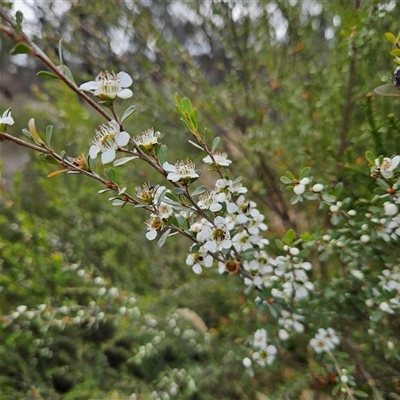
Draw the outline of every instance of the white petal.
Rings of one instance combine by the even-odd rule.
[[[173,182],[176,182],[180,180],[181,176],[175,173],[175,172],[171,172],[167,175],[167,179]]]
[[[130,136],[127,132],[123,131],[119,133],[117,137],[116,142],[119,146],[124,146],[128,144],[130,137]]]
[[[167,162],[164,162],[163,167],[164,170],[168,172],[175,172],[175,166]]]
[[[213,264],[214,259],[213,258],[211,255],[207,255],[204,259],[203,264],[204,262],[204,266],[208,268],[212,266]]]
[[[194,273],[199,274],[202,272],[202,268],[200,264],[197,263],[193,265],[192,269]]]
[[[125,88],[131,86],[133,82],[132,77],[131,79],[130,75],[125,72],[122,71],[117,74],[119,75],[117,75],[120,81],[121,85],[121,87]]]
[[[129,89],[123,89],[117,93],[117,96],[122,99],[127,99],[133,96],[133,92]]]
[[[112,162],[115,158],[116,154],[114,149],[110,149],[103,153],[102,152],[101,160],[103,164],[106,164]]]
[[[155,239],[157,235],[157,231],[155,230],[149,230],[146,234],[146,238],[149,240],[153,240]]]
[[[89,150],[89,155],[91,159],[95,159],[97,156],[100,150],[100,148],[94,145],[92,145]]]
[[[221,210],[222,208],[222,207],[219,203],[215,203],[211,205],[209,209],[211,210],[209,211],[216,212],[217,212]]]
[[[120,127],[119,123],[115,120],[112,120],[107,123],[113,128],[116,133],[119,132],[120,128]]]
[[[101,83],[99,82],[94,81],[91,81],[81,84],[79,88],[82,90],[87,91],[93,91],[97,90],[101,87]]]
[[[1,123],[5,125],[12,125],[14,124],[14,120],[11,116],[7,116],[3,118],[1,118]]]
[[[206,251],[215,252],[217,247],[217,245],[215,241],[209,241],[205,243],[204,246],[203,246]]]

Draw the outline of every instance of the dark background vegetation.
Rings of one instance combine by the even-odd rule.
[[[388,54],[391,45],[382,39],[385,32],[397,32],[400,12],[397,1],[366,1],[192,2],[50,1],[31,3],[25,27],[42,49],[57,63],[59,39],[63,40],[65,63],[70,67],[78,84],[91,80],[102,70],[125,71],[133,77],[133,99],[116,104],[119,113],[133,103],[138,109],[125,126],[133,136],[152,126],[163,134],[162,141],[169,146],[171,160],[188,157],[201,162],[175,112],[173,94],[189,97],[201,115],[201,126],[209,128],[209,141],[217,134],[233,161],[233,176],[243,176],[251,197],[266,214],[271,242],[289,228],[310,229],[314,223],[328,224],[311,206],[292,208],[278,178],[288,169],[296,173],[304,166],[312,167],[314,177],[323,176],[329,183],[344,182],[349,191],[360,197],[369,193],[368,172],[363,156],[366,150],[399,154],[400,146],[389,125],[382,134],[386,148],[379,149],[369,133],[366,111],[380,122],[391,112],[399,119],[400,107],[386,98],[364,98],[375,87],[389,81],[394,66]],[[258,315],[251,299],[244,298],[241,280],[231,276],[220,278],[214,269],[196,277],[185,263],[188,243],[175,236],[161,249],[144,237],[146,215],[138,209],[111,207],[105,195],[98,195],[99,184],[80,176],[62,175],[49,179],[45,176],[55,167],[40,163],[36,155],[24,151],[11,144],[2,143],[1,243],[1,309],[4,321],[21,304],[32,310],[45,303],[49,308],[85,306],[94,300],[107,317],[90,327],[70,321],[77,312],[71,310],[62,327],[43,329],[44,321],[33,319],[29,324],[4,324],[1,331],[0,364],[0,399],[90,399],[128,398],[132,392],[145,399],[174,368],[187,370],[194,377],[198,390],[192,393],[182,388],[177,399],[217,399],[318,398],[307,379],[308,362],[306,350],[293,345],[282,357],[283,363],[249,378],[242,366],[247,335],[268,321]],[[18,135],[32,116],[43,131],[48,123],[54,125],[54,148],[74,157],[88,151],[93,131],[103,121],[80,102],[76,95],[56,81],[43,81],[35,75],[45,67],[25,54],[12,59],[9,53],[14,43],[1,36],[1,112],[11,105],[16,124],[8,131]],[[89,279],[82,279],[70,266],[75,264],[91,276],[102,276],[110,286],[137,298],[139,310],[160,320],[156,331],[142,333],[146,318],[120,317],[118,299],[106,301],[97,295],[98,287]],[[208,327],[209,340],[199,352],[189,348],[180,335],[169,333],[167,317],[180,308],[192,309]],[[118,170],[118,179],[133,188],[156,177],[145,166],[134,162]],[[138,349],[160,330],[168,332],[157,353],[138,367],[132,360]],[[182,329],[193,329],[199,343],[206,339],[191,318],[181,318]],[[53,355],[48,357],[42,348],[49,348]]]

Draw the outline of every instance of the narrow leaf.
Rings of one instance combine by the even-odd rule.
[[[183,100],[182,98],[182,104],[185,109],[188,113],[190,113],[192,109],[192,105],[189,99],[188,98],[184,98]]]
[[[51,156],[47,154],[39,154],[39,158],[44,162],[51,164],[58,165],[58,162]]]
[[[296,235],[294,230],[293,229],[289,229],[291,230],[288,230],[285,236],[285,240],[286,244],[290,245],[293,241],[294,240]]]
[[[285,184],[291,184],[293,183],[291,179],[290,179],[286,176],[281,176],[280,179],[281,182]]]
[[[135,111],[136,111],[136,107],[132,105],[126,109],[121,119],[121,123],[126,119]]]
[[[160,164],[162,165],[167,161],[168,149],[166,145],[161,145],[158,151],[158,154],[157,154]]]
[[[46,71],[39,71],[36,75],[44,79],[61,79],[58,76],[50,72]]]
[[[106,170],[106,173],[111,182],[116,182],[116,175],[115,170],[110,168],[111,169]]]
[[[30,48],[27,44],[23,43],[19,43],[11,50],[10,54],[12,55],[25,54],[32,54],[32,52]]]
[[[158,244],[157,242],[158,247],[162,247],[165,243],[171,231],[171,229],[168,229],[161,237],[158,242]]]
[[[58,47],[59,53],[60,63],[62,67],[63,65],[63,57],[62,42],[62,38],[61,40],[60,38]]]
[[[183,188],[177,187],[176,186],[173,190],[175,194],[180,195],[184,193],[185,193],[185,189]]]
[[[72,73],[68,67],[64,65],[59,65],[61,66],[57,66],[57,69],[63,73],[64,73],[68,80],[74,83],[75,83],[75,81],[73,77]]]
[[[199,145],[191,140],[189,140],[187,141],[195,147],[203,151],[203,148]]]
[[[220,140],[220,137],[215,137],[215,138],[212,145],[212,152],[214,152],[218,146],[220,142],[221,138]]]
[[[308,175],[310,171],[310,167],[306,167],[302,169],[300,173],[300,177],[299,175],[300,180],[308,176]]]
[[[46,129],[46,143],[49,147],[50,146],[52,137],[53,135],[53,127],[52,125],[48,125]]]
[[[385,39],[394,44],[396,43],[396,38],[394,34],[390,32],[386,32],[388,33],[385,33]]]
[[[114,160],[113,166],[115,167],[123,165],[132,160],[138,158],[138,156],[129,156],[131,157],[126,157],[119,159],[115,161]]]
[[[365,157],[368,162],[372,165],[375,165],[375,158],[376,158],[373,154],[372,152],[368,151],[365,153]]]
[[[207,191],[207,187],[203,185],[199,187],[192,193],[192,196],[196,196],[201,194]]]

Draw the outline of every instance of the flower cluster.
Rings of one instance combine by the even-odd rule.
[[[314,351],[319,354],[325,352],[329,352],[335,349],[336,346],[340,343],[340,339],[337,335],[334,329],[330,328],[324,329],[325,328],[320,328],[313,338],[310,340],[310,344]]]

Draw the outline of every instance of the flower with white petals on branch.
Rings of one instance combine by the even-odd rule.
[[[394,158],[384,157],[381,163],[380,162],[379,158],[375,159],[375,168],[378,169],[382,176],[387,179],[391,178],[393,175],[393,171],[399,166],[400,162],[400,155],[396,155]]]
[[[160,132],[154,132],[154,128],[150,128],[141,133],[141,135],[135,137],[133,140],[138,146],[144,146],[147,151],[151,151],[156,143],[158,143],[158,139],[160,135]]]
[[[168,171],[167,179],[173,182],[178,182],[185,183],[189,180],[199,178],[199,176],[195,169],[195,165],[192,161],[188,160],[186,162],[182,161],[178,161],[173,165],[168,163],[164,161],[163,168],[167,173]]]
[[[132,97],[133,93],[128,87],[132,85],[133,82],[131,77],[125,72],[120,72],[116,75],[114,72],[110,73],[108,71],[104,71],[99,74],[94,81],[90,81],[80,85],[80,90],[91,92],[93,95],[98,97],[103,100],[113,100],[117,97],[125,99]]]
[[[10,125],[10,126],[14,124],[14,120],[12,116],[11,115],[11,108],[10,108],[5,111],[0,119],[0,129],[3,130],[5,129],[5,125]]]
[[[105,123],[99,127],[99,130],[95,130],[95,136],[92,141],[93,145],[90,147],[89,154],[92,159],[96,158],[99,152],[102,152],[101,159],[102,163],[105,164],[112,162],[115,158],[116,154],[116,150],[121,146],[125,146],[129,141],[130,137],[128,133],[124,131],[120,132],[120,127],[117,121],[111,119],[106,126]]]
[[[214,163],[220,166],[228,166],[230,165],[232,161],[227,158],[228,157],[227,153],[223,152],[218,152],[218,151],[213,154],[213,158],[209,155],[206,156],[202,161],[207,164],[212,164]],[[214,161],[213,159],[214,157]]]
[[[220,216],[219,216],[214,219],[214,226],[207,225],[203,227],[201,231],[196,236],[197,240],[204,242],[204,249],[208,251],[213,252],[218,251],[222,249],[227,249],[231,248],[232,244],[231,238],[229,233],[226,219]]]

